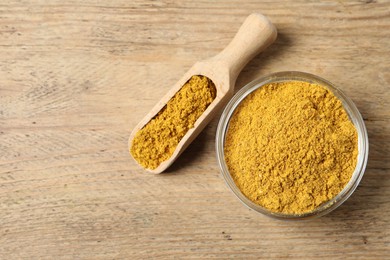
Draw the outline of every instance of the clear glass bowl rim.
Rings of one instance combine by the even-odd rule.
[[[223,177],[227,185],[235,195],[244,205],[253,210],[272,218],[287,220],[306,220],[311,219],[325,215],[337,208],[349,198],[356,189],[362,178],[367,164],[369,148],[367,131],[362,117],[354,103],[338,88],[333,84],[326,80],[318,76],[309,73],[296,71],[285,71],[270,74],[257,79],[249,83],[236,93],[226,106],[220,118],[216,132],[216,148],[217,160]],[[272,212],[251,201],[243,195],[236,185],[229,172],[224,157],[224,147],[225,137],[229,124],[230,119],[234,111],[247,96],[254,91],[269,83],[283,81],[300,81],[316,83],[329,89],[342,103],[348,115],[358,132],[358,158],[356,167],[350,180],[344,189],[335,197],[309,213],[299,214],[285,214]]]

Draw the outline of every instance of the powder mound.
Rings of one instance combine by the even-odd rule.
[[[235,111],[230,121],[224,147],[225,159],[231,175],[237,186],[247,198],[270,211],[289,214],[301,214],[310,212],[337,195],[349,181],[356,166],[358,153],[357,132],[344,109],[340,100],[329,90],[319,85],[298,81],[290,81],[268,84],[253,92],[244,99]]]
[[[164,161],[171,157],[181,139],[187,133],[189,129],[193,128],[196,121],[204,112],[216,97],[216,89],[214,84],[211,80],[204,76],[197,75],[191,77],[183,86],[169,101],[164,108],[135,135],[131,145],[130,152],[136,161],[145,168],[151,169],[155,169]]]

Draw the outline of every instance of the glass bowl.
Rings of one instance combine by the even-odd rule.
[[[218,163],[223,176],[228,186],[241,202],[252,210],[273,218],[288,220],[303,220],[310,219],[322,216],[334,210],[350,197],[358,185],[364,173],[367,163],[369,146],[367,133],[365,125],[361,115],[351,99],[346,96],[343,92],[331,83],[317,76],[307,73],[292,71],[274,73],[253,81],[248,84],[235,94],[225,108],[222,114],[217,128],[216,137],[216,150]],[[230,174],[224,158],[224,150],[225,138],[229,125],[230,118],[237,107],[249,94],[267,84],[275,82],[282,82],[285,81],[299,81],[315,83],[328,89],[341,101],[346,112],[357,130],[358,136],[358,158],[356,167],[349,182],[339,194],[332,199],[318,207],[312,212],[301,214],[289,214],[272,212],[265,208],[253,202],[244,196],[236,185]]]

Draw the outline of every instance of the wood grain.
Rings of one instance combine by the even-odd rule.
[[[206,1],[95,1],[3,1],[0,7],[0,259],[54,259],[229,258],[266,258],[387,259],[390,254],[390,105],[390,1],[384,1]],[[370,139],[370,156],[367,170],[361,184],[349,200],[333,213],[314,221],[302,223],[275,221],[244,208],[228,189],[219,173],[214,150],[214,139],[218,116],[210,124],[171,167],[166,174],[155,176],[148,175],[130,160],[127,150],[127,139],[130,131],[195,61],[214,56],[226,46],[248,14],[255,11],[266,15],[277,25],[279,36],[275,43],[265,52],[248,64],[237,80],[236,91],[255,78],[275,71],[298,70],[316,74],[333,82],[355,101],[365,120]]]

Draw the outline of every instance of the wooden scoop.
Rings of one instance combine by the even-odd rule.
[[[186,133],[178,144],[174,152],[170,158],[162,163],[154,170],[146,169],[148,171],[154,173],[160,173],[167,169],[197,136],[216,114],[232,96],[234,92],[235,82],[239,73],[248,62],[272,43],[276,39],[277,33],[275,26],[265,16],[255,13],[248,16],[230,44],[221,52],[217,55],[207,60],[197,62],[169,91],[153,108],[140,122],[133,130],[129,139],[129,147],[131,147],[132,141],[136,133],[146,125],[166,104],[181,88],[193,75],[202,75],[208,77],[215,85],[217,92],[216,97],[201,116],[197,120],[193,128]]]

